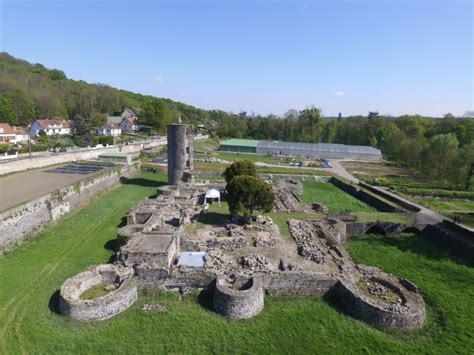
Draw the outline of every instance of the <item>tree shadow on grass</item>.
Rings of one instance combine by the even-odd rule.
[[[61,314],[59,307],[60,291],[59,289],[55,291],[50,298],[48,303],[48,307],[52,313]]]

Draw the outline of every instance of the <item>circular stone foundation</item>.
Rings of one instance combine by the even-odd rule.
[[[368,268],[364,270],[363,277],[357,280],[355,283],[347,280],[340,280],[335,287],[335,296],[345,311],[355,318],[362,320],[370,324],[380,328],[393,330],[406,331],[417,329],[422,326],[425,318],[425,304],[415,285],[408,281],[382,272],[375,268]]]
[[[132,277],[134,269],[111,264],[92,267],[71,278],[67,279],[63,284],[60,290],[60,294],[59,305],[61,313],[74,319],[86,321],[96,321],[108,319],[122,312],[128,308],[134,303],[138,296],[138,290],[135,281]],[[90,292],[94,288],[106,290],[98,294],[97,298],[85,299],[82,296]]]
[[[216,280],[216,286],[214,294],[214,305],[215,311],[230,319],[236,320],[254,317],[262,311],[264,304],[264,295],[261,276],[256,276],[246,279],[242,279],[232,285],[228,284],[223,276],[218,276]]]

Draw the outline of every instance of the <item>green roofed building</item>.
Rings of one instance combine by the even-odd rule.
[[[219,150],[222,151],[238,152],[251,153],[257,153],[257,146],[260,141],[259,140],[237,139],[230,139],[226,140],[220,142]]]

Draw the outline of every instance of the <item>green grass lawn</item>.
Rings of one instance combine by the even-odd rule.
[[[72,320],[57,314],[57,291],[65,279],[82,271],[88,266],[107,262],[114,253],[116,230],[133,204],[155,193],[157,184],[165,180],[165,176],[147,173],[101,197],[0,259],[0,354],[37,353],[45,354],[60,353],[253,353],[261,354],[290,353],[472,353],[474,342],[472,335],[474,307],[474,269],[455,263],[441,250],[423,239],[409,235],[398,238],[383,238],[368,236],[351,241],[349,251],[358,262],[379,266],[384,270],[410,279],[418,285],[428,305],[428,322],[422,330],[406,335],[386,333],[355,320],[339,312],[318,297],[279,297],[265,296],[265,310],[254,319],[231,322],[213,312],[209,297],[202,294],[192,294],[180,299],[176,292],[162,293],[142,292],[138,300],[129,310],[107,321],[96,323],[84,323]],[[143,313],[140,307],[145,303],[159,303],[167,307],[167,313]]]
[[[376,210],[363,202],[346,193],[331,183],[321,182],[304,182],[304,193],[300,200],[305,203],[311,203],[316,202],[321,203],[327,206],[331,212],[376,212]]]

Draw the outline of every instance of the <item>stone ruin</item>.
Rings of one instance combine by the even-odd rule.
[[[214,293],[213,299],[215,311],[231,319],[241,319],[255,316],[264,308],[264,292],[273,295],[302,295],[327,297],[339,305],[350,315],[378,327],[388,329],[409,330],[421,327],[425,317],[424,302],[417,289],[411,282],[353,262],[343,245],[347,237],[347,226],[345,222],[335,219],[309,221],[289,220],[288,225],[292,239],[283,235],[269,217],[259,216],[248,225],[240,225],[229,220],[217,225],[209,224],[197,229],[195,222],[203,217],[204,201],[203,197],[209,186],[187,183],[159,187],[159,196],[146,199],[137,204],[127,216],[127,225],[119,229],[118,236],[121,246],[115,263],[93,267],[65,282],[60,291],[60,308],[62,313],[73,318],[83,320],[103,320],[121,312],[132,305],[141,289],[150,287],[161,290],[211,289]],[[113,285],[105,296],[90,300],[80,299],[83,292],[98,284]],[[185,259],[184,255],[191,255],[191,262]]]
[[[107,319],[126,310],[135,302],[141,289],[171,290],[176,288],[185,295],[193,289],[206,289],[212,291],[215,311],[230,319],[243,319],[257,316],[264,309],[264,294],[321,296],[331,300],[352,316],[380,328],[407,331],[421,327],[425,318],[425,304],[415,285],[409,281],[383,272],[375,268],[355,264],[343,246],[349,233],[368,227],[352,224],[333,218],[310,221],[289,220],[288,225],[291,238],[282,234],[270,217],[258,216],[249,224],[241,225],[231,220],[216,224],[209,223],[203,228],[197,228],[195,221],[206,220],[204,194],[211,186],[193,183],[192,175],[193,157],[192,135],[190,126],[179,124],[168,127],[168,185],[158,188],[158,197],[144,199],[131,210],[127,217],[127,224],[119,229],[117,238],[121,246],[114,263],[92,267],[65,281],[60,290],[59,308],[62,314],[82,321],[98,321]],[[287,180],[276,184],[274,188],[276,195],[274,210],[287,212],[314,211],[313,207],[302,204],[299,197],[303,192],[302,183]],[[144,311],[167,311],[155,305],[143,305]]]

